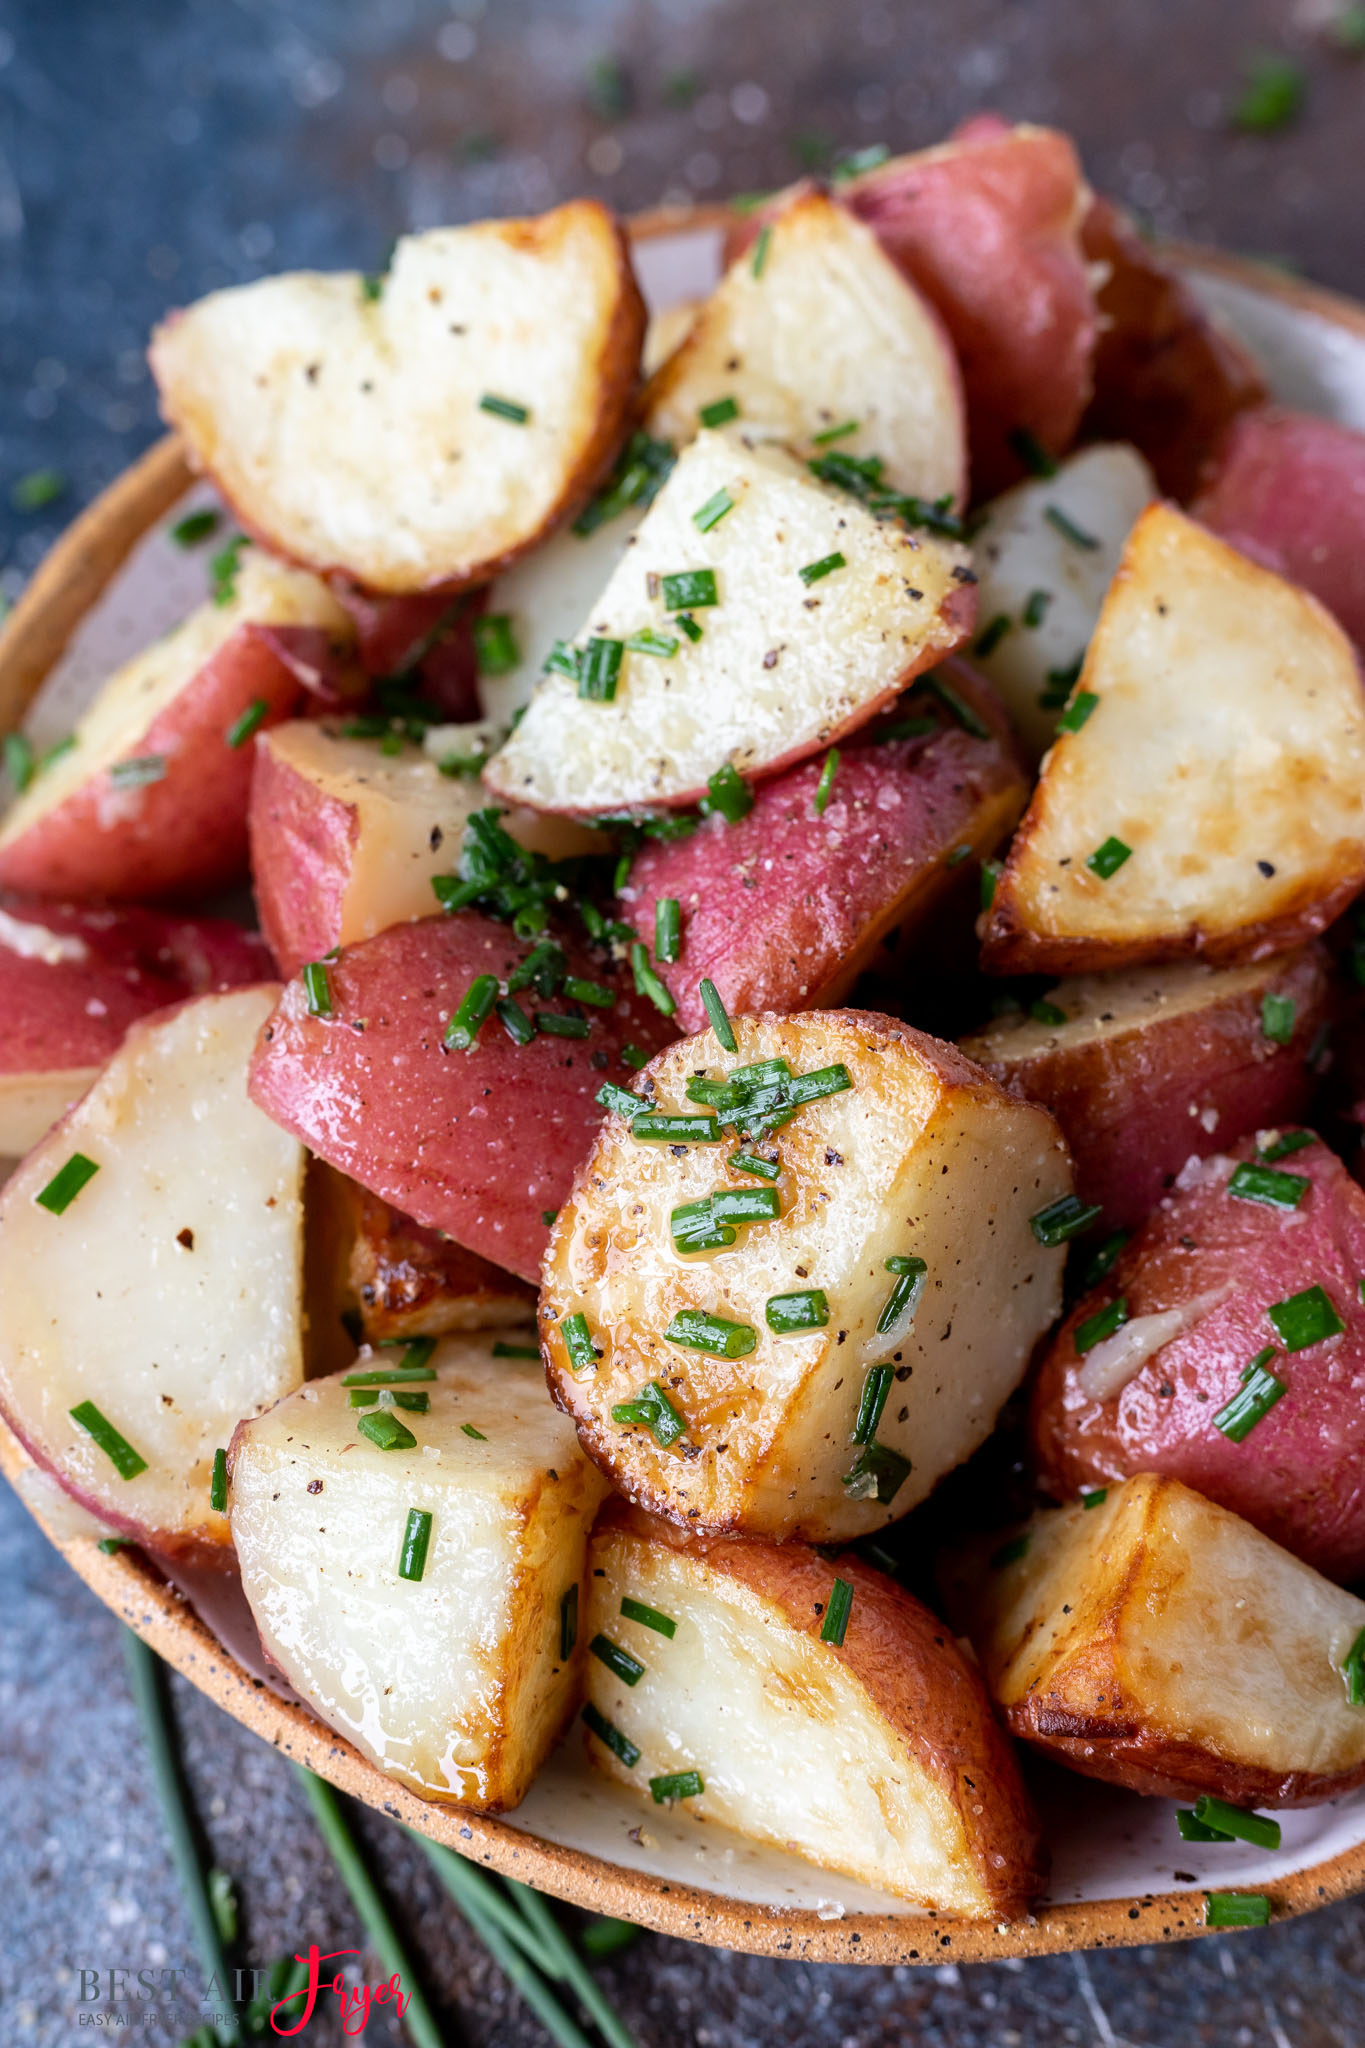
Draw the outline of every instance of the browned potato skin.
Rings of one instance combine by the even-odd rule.
[[[371,1342],[530,1323],[535,1313],[535,1290],[511,1274],[421,1224],[356,1184],[349,1187],[355,1231],[348,1259],[348,1283],[358,1307],[365,1338]]]
[[[1046,1881],[1049,1857],[1011,1745],[995,1718],[986,1687],[944,1623],[903,1589],[849,1551],[828,1558],[799,1543],[689,1535],[615,1498],[604,1506],[594,1539],[618,1531],[701,1557],[710,1570],[727,1576],[783,1610],[793,1630],[818,1635],[833,1574],[852,1587],[853,1599],[842,1647],[827,1646],[865,1689],[879,1713],[959,1813],[982,1889],[993,1912],[1006,1921],[1023,1915]]]
[[[1109,1491],[1109,1499],[1096,1510],[1078,1506],[1045,1512],[1032,1526],[1070,1516],[1078,1545],[1067,1603],[1018,1609],[1034,1564],[1029,1553],[1007,1565],[991,1565],[1002,1541],[998,1531],[940,1566],[948,1613],[973,1644],[993,1700],[1011,1732],[1079,1773],[1150,1796],[1187,1799],[1206,1794],[1246,1808],[1308,1807],[1333,1799],[1365,1782],[1365,1738],[1357,1761],[1337,1771],[1270,1770],[1163,1725],[1158,1694],[1164,1679],[1179,1679],[1179,1668],[1149,1675],[1150,1694],[1134,1682],[1120,1650],[1123,1631],[1140,1626],[1144,1610],[1159,1609],[1181,1577],[1200,1572],[1199,1550],[1162,1542],[1159,1519],[1167,1503],[1178,1503],[1244,1530],[1247,1542],[1274,1552],[1279,1546],[1173,1479],[1144,1473]],[[1025,1683],[1031,1640],[1064,1616],[1071,1622],[1063,1650]],[[1098,1517],[1121,1517],[1129,1526],[1097,1560],[1089,1540]],[[1247,1626],[1249,1640],[1264,1640],[1254,1619]]]
[[[1251,985],[1228,988],[1228,974],[1210,970],[1202,1003],[1169,1016],[1134,1013],[1127,1027],[1100,1038],[1067,1035],[1063,1025],[1048,1043],[1017,1051],[1010,1042],[1025,1032],[1005,1022],[961,1040],[962,1049],[1003,1085],[1052,1110],[1072,1150],[1079,1199],[1101,1207],[1106,1229],[1133,1228],[1147,1216],[1191,1155],[1209,1156],[1249,1131],[1294,1121],[1306,1113],[1315,1085],[1307,1054],[1329,1013],[1331,997],[1326,951],[1316,942],[1296,954],[1268,961]],[[1268,992],[1287,997],[1295,1005],[1292,1035],[1284,1046],[1265,1037],[1261,1005]],[[1047,1000],[1067,1010],[1069,983],[1048,991]],[[1036,1042],[1037,1026],[1023,1027]]]

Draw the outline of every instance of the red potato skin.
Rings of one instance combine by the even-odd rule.
[[[1031,1397],[1030,1434],[1040,1482],[1056,1499],[1073,1499],[1082,1487],[1154,1470],[1175,1478],[1244,1519],[1329,1578],[1348,1583],[1365,1573],[1365,1312],[1358,1289],[1365,1270],[1365,1193],[1320,1140],[1276,1164],[1312,1181],[1295,1212],[1227,1196],[1228,1167],[1207,1166],[1202,1182],[1165,1199],[1121,1255],[1111,1275],[1076,1305],[1041,1359]],[[1228,1296],[1150,1357],[1122,1390],[1103,1402],[1087,1396],[1079,1384],[1074,1332],[1078,1323],[1122,1295],[1133,1318],[1171,1308],[1223,1287]],[[1347,1328],[1342,1335],[1287,1355],[1266,1313],[1268,1307],[1316,1284],[1324,1288]],[[1238,1390],[1246,1365],[1271,1343],[1278,1351],[1271,1368],[1288,1391],[1238,1445],[1215,1428],[1213,1418]],[[1231,1160],[1255,1160],[1254,1138],[1231,1147]]]
[[[342,910],[360,830],[355,806],[326,793],[268,747],[257,749],[250,794],[248,825],[254,892],[261,927],[284,977],[294,975],[304,963],[329,952],[341,927]]]
[[[953,684],[991,729],[986,741],[971,736],[926,694],[912,709],[941,719],[932,735],[889,742],[863,737],[843,749],[823,817],[813,809],[823,763],[815,758],[759,786],[752,811],[733,827],[717,815],[686,840],[649,844],[635,862],[619,913],[653,946],[657,902],[667,896],[679,900],[683,922],[681,957],[657,968],[678,1005],[677,1022],[688,1033],[707,1027],[698,983],[709,977],[733,1015],[838,1006],[886,933],[926,914],[958,878],[945,857],[964,844],[979,858],[989,857],[1021,815],[1027,792],[1006,715],[989,686],[957,662],[946,664]]]
[[[979,1063],[1002,1084],[1051,1110],[1067,1139],[1075,1163],[1077,1192],[1083,1203],[1100,1205],[1105,1229],[1133,1229],[1147,1217],[1191,1156],[1208,1157],[1244,1134],[1293,1122],[1308,1111],[1315,1087],[1307,1056],[1332,1007],[1326,955],[1317,944],[1306,948],[1287,972],[1265,983],[1295,1002],[1293,1034],[1285,1046],[1265,1038],[1260,988],[1169,1019],[1158,1019],[1102,1043],[1047,1051],[1016,1060],[983,1058]],[[1191,1106],[1216,1118],[1211,1132]]]
[[[471,722],[481,717],[473,625],[488,600],[486,590],[453,597],[447,591],[388,597],[371,595],[340,576],[331,579],[332,592],[356,625],[358,662],[368,677],[410,676],[423,699],[435,704],[448,722]]]
[[[469,1053],[444,1051],[443,1029],[477,975],[490,972],[505,980],[529,949],[502,925],[469,911],[392,928],[344,950],[328,969],[333,1015],[310,1017],[301,980],[291,981],[260,1037],[248,1089],[258,1106],[322,1158],[408,1215],[525,1280],[535,1282],[549,1233],[540,1216],[563,1203],[602,1118],[593,1096],[605,1080],[626,1086],[634,1077],[620,1050],[628,1042],[651,1054],[675,1034],[651,1004],[624,989],[613,1010],[592,1011],[591,1038],[579,1041],[540,1034],[528,1046],[516,1047],[492,1017]],[[569,973],[609,981],[611,971],[567,942]],[[525,1007],[561,1008],[526,992]]]
[[[359,663],[354,645],[341,645],[321,627],[297,625],[287,626],[258,625],[255,630],[295,677],[303,694],[300,709],[308,714],[325,715],[349,708],[354,710],[368,694],[369,681]]]
[[[1178,275],[1166,267],[1121,209],[1105,198],[1092,198],[1080,234],[1086,260],[1106,266],[1108,274],[1097,293],[1100,328],[1094,367],[1094,393],[1082,427],[1087,438],[1133,443],[1151,464],[1162,493],[1186,503],[1193,497],[1223,437],[1246,410],[1263,404],[1268,394],[1258,366],[1242,345],[1213,321]]]
[[[1241,552],[1306,589],[1330,610],[1359,649],[1365,654],[1365,435],[1331,421],[1278,408],[1243,412],[1232,424],[1193,512],[1199,520]]]
[[[19,1074],[102,1066],[113,1055],[131,1024],[151,1012],[201,994],[272,979],[273,962],[258,936],[224,920],[173,919],[140,909],[101,909],[85,905],[39,901],[3,892],[0,907],[6,916],[60,935],[79,938],[89,957],[52,963],[0,946],[0,1012],[6,1024],[0,1039],[0,1074]]]
[[[260,698],[267,704],[266,728],[290,716],[301,692],[297,677],[256,626],[241,627],[190,679],[129,750],[130,756],[163,755],[168,765],[162,780],[127,791],[114,790],[104,773],[88,779],[0,852],[0,886],[52,896],[112,900],[181,899],[234,883],[247,868],[247,813],[254,749],[250,744],[235,749],[227,744],[228,729]]]

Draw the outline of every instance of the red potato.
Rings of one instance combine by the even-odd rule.
[[[344,645],[350,641],[349,623],[321,581],[244,551],[227,602],[206,604],[113,675],[78,723],[72,747],[35,776],[0,824],[0,885],[47,895],[121,900],[196,895],[234,882],[246,871],[248,796],[254,755],[249,732],[232,741],[239,721],[252,713],[256,730],[289,716],[300,694],[296,646],[279,643],[280,629],[317,629]]]
[[[224,920],[176,920],[138,909],[105,909],[41,901],[0,893],[0,1013],[5,1026],[0,1042],[0,1156],[22,1157],[89,1087],[136,1019],[192,996],[269,979],[274,973],[269,953],[260,938]]]
[[[1162,492],[1185,502],[1193,496],[1224,433],[1247,409],[1263,405],[1268,392],[1258,366],[1240,343],[1204,310],[1194,293],[1160,258],[1123,212],[1110,201],[1095,196],[1087,209],[1080,236],[1087,261],[1106,268],[1097,292],[1100,327],[1094,365],[1094,392],[1083,426],[1088,438],[1133,443],[1152,465]]]
[[[257,1105],[331,1164],[406,1213],[525,1280],[535,1281],[549,1233],[541,1215],[563,1203],[602,1118],[593,1097],[604,1081],[627,1085],[633,1072],[620,1053],[626,1043],[650,1054],[673,1036],[672,1029],[647,1001],[623,991],[612,1009],[592,1009],[590,1036],[583,1041],[542,1034],[521,1047],[490,1017],[470,1052],[445,1052],[442,1032],[476,977],[489,972],[505,981],[529,950],[504,926],[471,911],[395,927],[348,949],[328,968],[332,1014],[310,1016],[303,983],[292,981],[264,1031],[253,1062],[250,1092]],[[608,977],[593,958],[565,941],[569,973],[601,982]],[[561,1008],[527,990],[520,997],[527,1010]]]
[[[346,1289],[357,1309],[366,1340],[372,1343],[526,1324],[535,1317],[535,1289],[435,1231],[420,1224],[353,1182],[344,1184],[351,1233],[345,1273]]]
[[[1330,993],[1326,954],[1317,944],[1245,969],[1215,970],[1195,961],[1161,969],[1074,978],[1048,990],[1044,1003],[1062,1018],[1008,1017],[960,1041],[961,1049],[1007,1087],[1051,1109],[1071,1146],[1080,1200],[1100,1207],[1108,1230],[1133,1228],[1147,1216],[1192,1156],[1205,1157],[1247,1133],[1296,1119],[1307,1111],[1315,1083],[1309,1053],[1329,1013]],[[1267,1036],[1266,1021],[1282,1036]]]
[[[357,636],[356,653],[368,677],[413,676],[423,697],[436,704],[448,720],[461,723],[479,718],[480,707],[473,621],[485,602],[484,592],[451,596],[447,590],[392,597],[375,596],[340,578],[333,578],[331,588],[352,620]]]
[[[1076,1305],[1043,1357],[1033,1391],[1030,1428],[1040,1479],[1056,1498],[1143,1471],[1172,1476],[1243,1518],[1328,1577],[1350,1582],[1365,1572],[1365,1314],[1359,1290],[1365,1269],[1365,1193],[1318,1140],[1264,1164],[1264,1170],[1305,1182],[1280,1188],[1297,1205],[1283,1208],[1228,1193],[1235,1162],[1263,1163],[1250,1137],[1223,1155],[1190,1166],[1122,1254],[1110,1275]],[[1265,1367],[1286,1390],[1239,1441],[1216,1424],[1230,1402],[1246,1395],[1248,1366],[1270,1349]],[[1304,1330],[1282,1333],[1267,1311],[1310,1289],[1322,1289],[1334,1313],[1321,1326],[1341,1331],[1289,1349]],[[1121,1299],[1128,1322],[1078,1357],[1075,1333],[1095,1314]]]
[[[735,826],[715,815],[688,839],[648,845],[634,864],[619,914],[653,945],[658,901],[671,896],[682,906],[680,958],[657,968],[678,1004],[678,1023],[687,1032],[705,1029],[706,1013],[697,989],[703,976],[713,981],[730,1012],[749,1015],[840,1004],[881,940],[896,927],[916,926],[956,883],[963,850],[987,858],[1017,821],[1027,796],[1006,717],[989,687],[960,664],[948,664],[952,686],[990,730],[986,739],[970,733],[925,692],[905,701],[914,711],[939,720],[930,734],[899,740],[860,739],[842,749],[822,816],[814,808],[823,765],[812,760],[759,786],[751,812]]]
[[[1365,650],[1365,434],[1331,421],[1276,408],[1243,413],[1233,424],[1194,510],[1199,519],[1240,551],[1302,586],[1331,611],[1359,649]]]

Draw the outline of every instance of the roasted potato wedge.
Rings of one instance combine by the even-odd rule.
[[[619,915],[653,942],[659,903],[670,898],[680,905],[681,935],[677,959],[657,966],[677,1004],[677,1022],[689,1032],[706,1027],[699,982],[709,977],[728,1008],[738,1014],[826,1007],[843,999],[886,935],[899,929],[908,939],[963,878],[965,860],[989,858],[1017,820],[1027,796],[1008,721],[992,692],[957,661],[943,673],[971,729],[926,690],[907,701],[911,722],[929,727],[906,738],[882,737],[877,726],[841,750],[831,780],[821,762],[809,761],[760,785],[749,814],[734,824],[717,815],[686,839],[648,843],[633,863]]]
[[[722,768],[754,776],[798,761],[870,719],[918,673],[954,651],[971,625],[974,598],[965,548],[880,521],[848,494],[820,483],[783,450],[752,447],[726,433],[705,431],[682,453],[584,627],[579,659],[609,664],[590,649],[611,648],[620,672],[603,686],[556,671],[543,677],[521,722],[484,772],[488,785],[507,802],[590,815],[632,806],[694,803]],[[661,637],[649,653],[628,647],[642,633]],[[694,641],[673,615],[681,611],[699,638]]]
[[[1201,955],[1228,965],[1265,958],[1323,929],[1365,883],[1365,694],[1353,649],[1335,621],[1312,598],[1245,558],[1172,507],[1157,504],[1138,520],[1091,642],[1075,699],[1011,849],[985,925],[983,961],[993,971],[1073,972]]]
[[[300,694],[299,678],[280,650],[280,631],[319,628],[343,644],[351,639],[350,622],[323,583],[250,549],[242,553],[225,602],[207,602],[112,676],[77,724],[73,744],[37,773],[0,822],[0,886],[56,896],[132,899],[200,894],[239,880],[247,865],[246,820],[255,731],[289,716]]]
[[[574,1415],[585,1448],[627,1496],[693,1530],[830,1540],[862,1535],[905,1513],[984,1440],[1058,1306],[1062,1252],[1038,1242],[1029,1217],[1070,1192],[1070,1162],[1048,1113],[1008,1097],[953,1049],[882,1015],[838,1011],[733,1020],[734,1055],[709,1031],[667,1048],[642,1076],[640,1110],[694,1121],[658,1135],[613,1107],[554,1227],[542,1277],[540,1328],[552,1393]],[[737,1070],[785,1061],[794,1084],[773,1068],[764,1093],[716,1118],[699,1100]],[[722,1195],[754,1218],[726,1223],[710,1206]],[[762,1101],[783,1126],[768,1136]],[[757,1150],[766,1172],[740,1164]]]
[[[1076,978],[1057,984],[1032,1006],[959,1041],[962,1050],[1003,1085],[1051,1109],[1071,1148],[1080,1200],[1099,1207],[1108,1230],[1131,1228],[1144,1220],[1191,1158],[1207,1156],[1250,1132],[1297,1119],[1309,1108],[1316,1078],[1309,1057],[1329,1014],[1329,975],[1324,950],[1316,944],[1248,967],[1216,969],[1197,961]]]
[[[313,1710],[379,1768],[425,1796],[485,1811],[516,1806],[575,1705],[583,1653],[574,1649],[574,1621],[584,1602],[588,1532],[605,1487],[550,1403],[538,1367],[494,1356],[491,1337],[444,1338],[423,1367],[430,1384],[383,1388],[354,1383],[393,1373],[395,1352],[363,1352],[351,1373],[313,1381],[234,1433],[230,1456],[230,1518],[244,1589],[267,1653]],[[384,1405],[422,1394],[427,1406]],[[373,1394],[373,1404],[357,1409],[351,1394]]]
[[[25,1160],[0,1193],[0,1410],[36,1460],[105,1522],[162,1553],[213,1560],[228,1544],[227,1518],[210,1504],[214,1451],[225,1446],[235,1424],[289,1393],[302,1379],[303,1150],[245,1099],[247,1057],[278,991],[269,985],[204,997],[134,1025],[93,1088]]]
[[[437,1232],[421,1225],[353,1182],[344,1183],[348,1225],[344,1290],[359,1316],[365,1338],[372,1343],[472,1331],[487,1331],[531,1324],[535,1311],[535,1289]]]
[[[1008,1744],[993,1719],[983,1685],[945,1627],[915,1599],[850,1554],[826,1559],[803,1546],[683,1537],[618,1502],[607,1507],[592,1541],[587,1618],[588,1750],[597,1767],[641,1793],[686,1803],[686,1811],[928,1907],[1002,1921],[1024,1914],[1045,1874],[1037,1826]]]
[[[966,441],[961,384],[956,358],[937,314],[882,249],[874,233],[824,192],[802,190],[770,221],[761,261],[748,250],[737,259],[700,310],[679,347],[654,375],[644,396],[647,431],[679,447],[693,439],[709,408],[730,401],[737,432],[818,455],[825,433],[842,453],[882,458],[887,487],[932,502],[944,497],[959,503],[966,493]]]
[[[1032,764],[1050,747],[1133,523],[1155,496],[1153,477],[1141,457],[1130,446],[1089,446],[1063,463],[1053,477],[1023,482],[988,505],[973,542],[973,559],[978,577],[978,638],[972,659],[999,691]],[[1084,540],[1082,545],[1056,523],[1059,517]]]
[[[623,235],[605,207],[582,199],[534,219],[489,221],[401,238],[378,290],[355,273],[283,275],[213,293],[157,328],[150,358],[164,413],[254,534],[304,566],[344,574],[371,591],[394,593],[481,582],[531,546],[586,497],[617,448],[633,399],[645,318]]]
[[[1011,1731],[1079,1772],[1147,1794],[1185,1799],[1205,1793],[1243,1807],[1308,1806],[1365,1783],[1365,1711],[1350,1704],[1341,1667],[1365,1626],[1365,1603],[1327,1581],[1238,1517],[1170,1477],[1142,1473],[1109,1490],[1098,1502],[1039,1513],[1008,1545],[995,1536],[946,1564],[943,1574],[951,1618],[970,1638],[991,1692]]]

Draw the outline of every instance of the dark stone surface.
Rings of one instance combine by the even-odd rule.
[[[576,189],[599,192],[621,207],[774,184],[829,146],[924,144],[984,104],[1071,128],[1093,176],[1171,232],[1294,261],[1316,280],[1365,294],[1365,218],[1358,192],[1365,64],[1333,49],[1312,0],[928,0],[894,6],[885,0],[502,0],[449,7],[411,0],[0,0],[0,578],[17,589],[60,526],[156,432],[141,351],[149,324],[169,304],[278,266],[374,265],[403,227],[541,206]],[[741,2048],[780,2041],[788,2048],[1047,2048],[1073,2042],[1105,2048],[1342,2048],[1365,2039],[1365,1910],[1353,1903],[1279,1929],[1176,1949],[923,1972],[781,1965],[646,1937],[602,1974],[646,2048]],[[80,1968],[189,1966],[193,1956],[124,1679],[117,1626],[47,1548],[14,1498],[0,1489],[0,1580],[8,1590],[0,1653],[4,1825],[0,1839],[0,2041],[49,2048],[88,2038],[76,2022]],[[286,1765],[177,1681],[174,1692],[195,1794],[218,1859],[240,1883],[248,1954],[258,1963],[301,1941],[342,1947],[358,1939],[353,1916]],[[453,2041],[526,2048],[545,2039],[441,1897],[416,1849],[392,1829],[366,1821],[363,1831]],[[1290,50],[1308,80],[1304,116],[1283,134],[1238,136],[1227,125],[1244,61],[1254,49]],[[29,516],[9,507],[14,480],[50,466],[68,479],[61,502]],[[189,2026],[138,2027],[146,2048],[168,2048]],[[371,2048],[397,2040],[376,2021]]]

